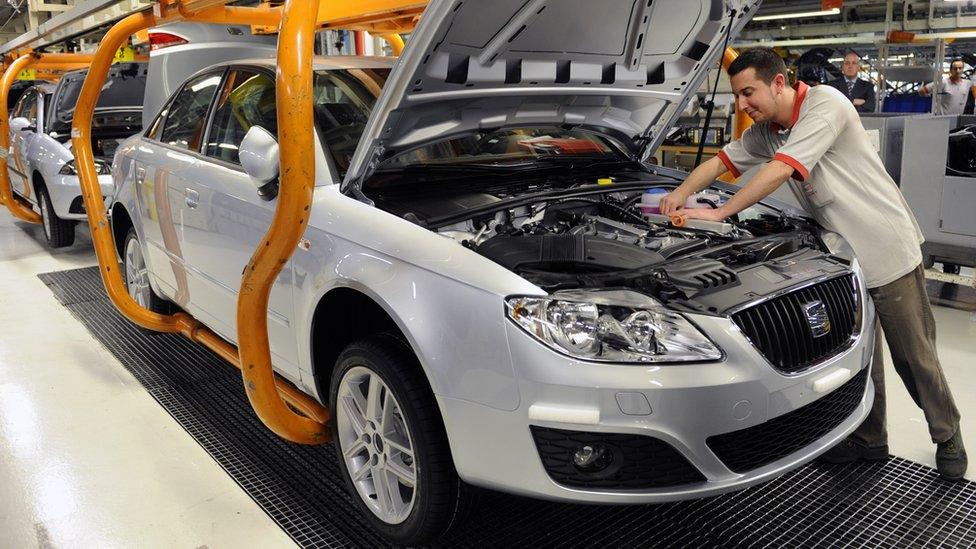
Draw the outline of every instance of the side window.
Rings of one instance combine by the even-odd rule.
[[[372,109],[384,83],[388,71],[351,69],[353,70],[339,70],[317,71],[314,77],[314,114],[315,122],[320,131],[328,152],[331,156],[340,177],[344,176],[361,138]]]
[[[162,125],[160,141],[169,145],[195,151],[199,150],[202,141],[209,105],[221,81],[222,73],[209,73],[188,81],[170,104]]]
[[[261,126],[277,137],[277,127],[274,79],[266,74],[247,70],[233,70],[229,75],[220,93],[204,153],[205,155],[231,163],[239,164],[239,147],[248,130],[253,126]]]
[[[156,116],[145,135],[147,138],[154,140],[159,140],[166,116],[172,101],[167,101],[157,116]]]
[[[15,107],[13,117],[23,117],[28,119],[32,125],[36,124],[37,118],[37,93],[33,90],[27,90],[20,99]]]

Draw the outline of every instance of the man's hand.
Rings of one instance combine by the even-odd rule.
[[[863,99],[858,98],[853,100],[852,102],[855,107],[864,105],[866,101]]]
[[[662,214],[666,215],[670,215],[677,212],[679,210],[683,209],[688,196],[679,189],[675,189],[675,190],[663,197],[660,202],[659,207]]]
[[[716,209],[708,208],[685,209],[680,212],[683,215],[688,219],[697,219],[721,222],[729,216],[724,213],[721,207]]]

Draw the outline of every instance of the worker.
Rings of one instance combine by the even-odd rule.
[[[935,98],[933,98],[935,105],[934,114],[951,114],[958,115],[963,114],[969,96],[976,93],[973,80],[963,78],[965,64],[961,58],[950,61],[949,76],[942,79],[938,85],[934,82],[923,85],[918,92],[923,96],[929,96],[935,88]]]
[[[809,87],[802,82],[790,87],[784,62],[769,48],[754,48],[743,53],[727,68],[738,106],[756,122],[738,140],[729,144],[717,155],[692,171],[681,185],[660,201],[662,213],[715,221],[725,220],[769,195],[787,180],[798,200],[820,224],[844,237],[856,254],[877,312],[876,329],[883,328],[896,369],[917,405],[923,409],[933,442],[937,443],[936,460],[939,473],[950,481],[962,478],[967,467],[967,458],[959,428],[959,416],[936,353],[935,324],[926,294],[920,247],[923,237],[900,191],[887,173],[851,102],[832,86]],[[833,463],[861,460],[882,460],[888,457],[882,348],[880,334],[875,343],[871,376],[876,388],[873,407],[863,424],[847,439],[829,451],[824,459]],[[761,168],[742,189],[716,209],[683,209],[688,196],[707,187],[727,171],[736,176],[759,164]]]
[[[850,52],[845,55],[842,67],[843,76],[827,83],[842,92],[852,103],[858,112],[875,112],[876,98],[874,86],[870,81],[858,78],[858,74],[860,70],[860,57],[855,52]]]

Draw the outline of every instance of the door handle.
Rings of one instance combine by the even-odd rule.
[[[141,185],[145,182],[146,174],[146,170],[144,167],[138,166],[135,169],[135,178],[137,185]]]
[[[196,208],[199,204],[199,193],[191,188],[186,188],[184,192],[185,199],[185,203],[188,208]]]

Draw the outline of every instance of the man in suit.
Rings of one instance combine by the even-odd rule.
[[[837,89],[850,99],[858,112],[874,112],[876,103],[875,89],[872,83],[857,77],[860,67],[860,58],[856,53],[850,52],[845,55],[842,67],[843,76],[827,83]]]

